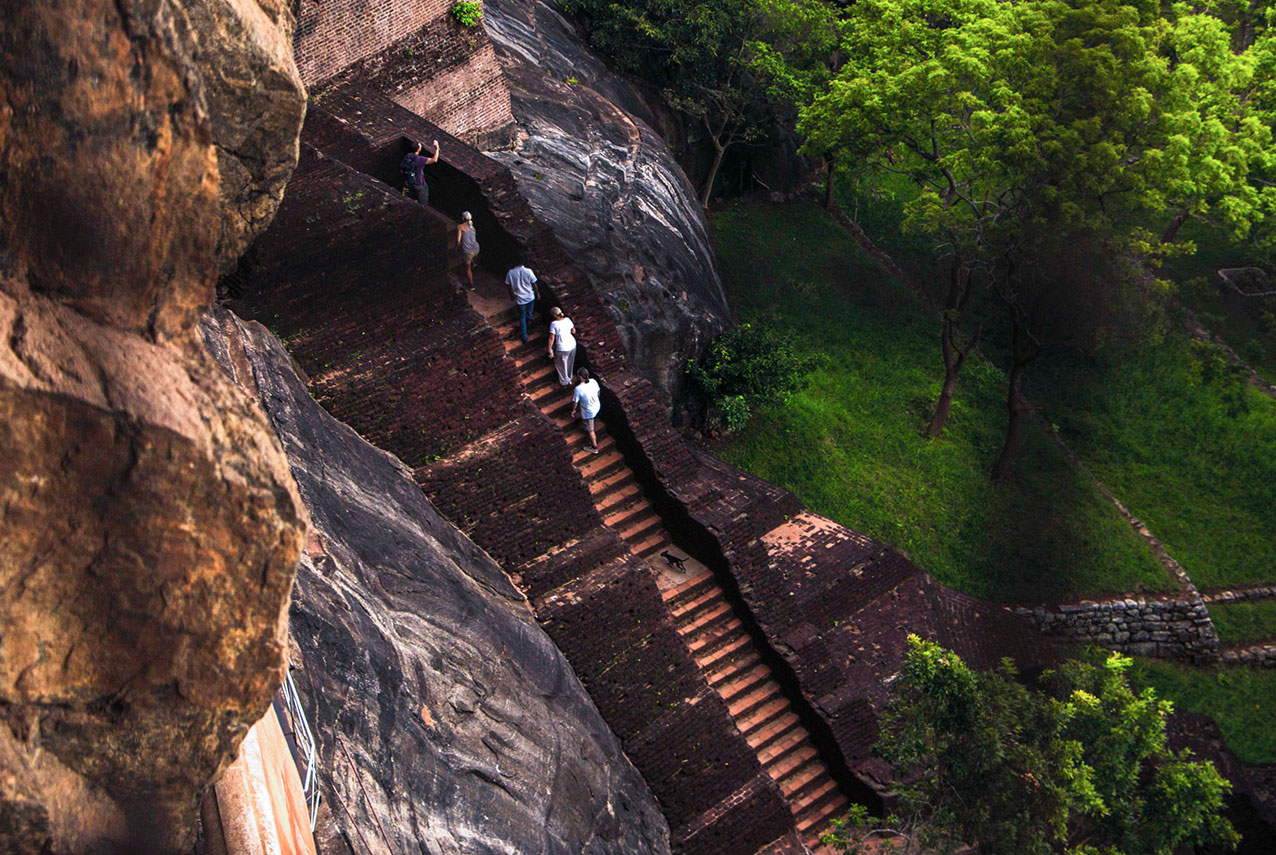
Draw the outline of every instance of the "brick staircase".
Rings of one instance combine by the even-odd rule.
[[[538,312],[525,345],[520,341],[516,309],[510,308],[502,286],[487,274],[476,270],[477,292],[472,292],[471,302],[501,336],[509,358],[516,364],[527,395],[548,418],[565,430],[574,465],[579,470],[606,525],[616,530],[632,552],[659,571],[658,584],[675,626],[707,680],[727,705],[736,725],[785,796],[805,845],[820,853],[819,837],[845,809],[849,803],[829,772],[732,607],[709,569],[674,545],[659,516],[647,499],[600,417],[596,425],[599,453],[590,453],[585,433],[571,416],[571,387],[562,387],[547,354],[547,320]],[[676,568],[663,554],[683,559],[684,569]]]

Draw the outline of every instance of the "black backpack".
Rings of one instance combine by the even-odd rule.
[[[415,186],[415,154],[409,153],[404,156],[400,163],[399,168],[404,181],[409,186]]]

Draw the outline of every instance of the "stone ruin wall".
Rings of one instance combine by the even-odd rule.
[[[1018,607],[1016,612],[1034,622],[1044,633],[1067,643],[1092,644],[1125,654],[1202,661],[1212,660],[1218,656],[1219,641],[1204,602],[1199,596],[1191,599],[1134,597],[1108,600],[1087,600],[1050,606]]]
[[[430,117],[437,125],[467,143],[488,150],[507,148],[513,141],[514,127],[509,90],[494,49],[482,25],[464,28],[448,13],[455,0],[298,0],[294,54],[303,82],[320,103],[326,86],[352,79],[379,91],[412,113]]]

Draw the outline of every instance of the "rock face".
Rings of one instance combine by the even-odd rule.
[[[223,271],[233,266],[243,248],[267,225],[282,197],[283,190],[297,160],[299,134],[307,98],[292,55],[292,19],[287,0],[202,0],[186,4],[192,30],[199,41],[199,63],[217,152],[220,175],[221,221],[218,255]]]
[[[188,847],[199,793],[268,703],[281,677],[285,609],[306,520],[282,454],[259,410],[218,371],[193,332],[212,293],[220,235],[225,252],[241,250],[250,230],[225,240],[214,132],[206,105],[215,95],[217,76],[200,63],[185,11],[167,0],[3,0],[0,5],[0,353],[0,638],[0,852],[74,852],[128,845],[158,852]]]
[[[484,21],[509,79],[512,109],[519,129],[516,151],[491,154],[513,170],[524,195],[590,277],[616,323],[628,354],[642,374],[655,383],[668,407],[682,397],[682,365],[730,322],[730,313],[716,268],[703,213],[686,177],[652,126],[657,122],[635,88],[609,72],[578,38],[569,22],[541,0],[487,0]]]
[[[264,329],[221,311],[205,325],[210,346],[243,383],[256,384],[264,406],[285,447],[314,524],[294,594],[291,619],[299,669],[293,673],[321,742],[323,789],[338,825],[359,852],[668,853],[668,829],[650,793],[602,720],[568,664],[534,620],[522,596],[496,563],[435,511],[399,460],[367,443],[320,408],[299,382],[283,349]]]

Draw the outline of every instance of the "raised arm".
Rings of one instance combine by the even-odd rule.
[[[435,163],[439,160],[440,152],[440,148],[438,140],[434,140],[434,154],[427,159],[427,165]]]

